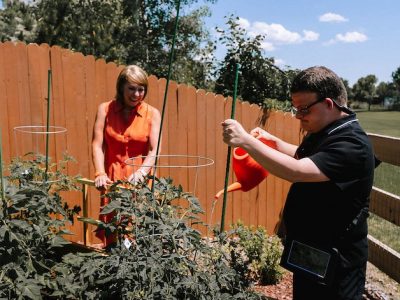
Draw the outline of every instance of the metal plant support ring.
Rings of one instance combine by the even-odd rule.
[[[49,126],[50,131],[47,131],[47,127],[46,126],[38,125],[29,125],[25,126],[20,126],[14,127],[14,131],[25,133],[36,134],[56,134],[63,133],[67,132],[67,129],[63,127],[57,126]]]
[[[197,181],[199,174],[199,169],[210,166],[214,164],[214,160],[213,159],[202,156],[178,154],[174,155],[161,155],[153,156],[156,162],[152,165],[147,165],[142,163],[146,158],[148,156],[138,156],[129,158],[125,160],[125,164],[139,168],[140,167],[148,167],[152,168],[152,171],[163,173],[169,172],[169,169],[176,169],[175,173],[183,171],[181,169],[187,169],[187,176],[193,176],[194,180],[193,182],[194,186],[188,191],[195,195],[196,190],[197,186]],[[165,174],[161,174],[162,176]]]
[[[54,143],[56,137],[66,133],[67,129],[63,127],[59,126],[28,125],[23,126],[17,126],[13,128],[14,133],[14,137],[16,152],[16,156],[24,156],[27,154],[33,155],[35,157],[37,155],[43,155],[46,159],[46,163],[45,172],[43,180],[40,178],[31,181],[37,184],[43,183],[50,184],[60,181],[56,179],[51,179],[46,177],[52,173],[48,171],[48,148],[49,138],[52,137],[54,138]]]

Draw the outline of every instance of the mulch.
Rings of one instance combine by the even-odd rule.
[[[292,294],[293,282],[293,277],[291,272],[285,272],[281,280],[278,284],[274,285],[267,285],[263,286],[259,285],[255,286],[255,290],[267,296],[269,300],[292,300],[293,296]]]

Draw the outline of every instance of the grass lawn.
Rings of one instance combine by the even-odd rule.
[[[368,132],[396,137],[400,137],[400,112],[394,111],[361,111],[357,113],[357,117],[364,130]],[[369,221],[369,233],[373,236],[400,253],[400,227],[393,224],[375,215],[371,214]],[[384,163],[382,163],[375,171],[374,187],[375,186],[393,194],[400,195],[400,167]]]

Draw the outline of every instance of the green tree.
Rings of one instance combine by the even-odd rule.
[[[37,0],[28,5],[24,5],[32,19],[27,21],[26,30],[30,32],[29,38],[24,38],[26,42],[45,43],[59,46],[81,52],[86,55],[90,55],[123,64],[136,64],[142,66],[148,73],[166,78],[176,16],[177,0]],[[205,74],[209,70],[213,47],[210,43],[209,34],[204,25],[203,18],[211,13],[206,5],[182,14],[179,19],[179,28],[176,43],[172,79],[205,88],[208,83],[204,80]],[[12,24],[6,39],[17,39],[19,34],[16,30],[18,24],[15,15],[22,14],[21,1],[15,0],[7,0],[5,4],[5,10],[0,13],[0,24]],[[186,11],[199,0],[181,0],[181,13]],[[215,2],[215,0],[205,0],[205,2]]]
[[[396,96],[397,93],[395,84],[391,82],[380,82],[377,87],[376,90],[376,94],[379,99],[380,102],[383,102],[386,97],[392,97]]]
[[[370,110],[370,108],[372,101],[376,94],[376,89],[377,77],[374,75],[367,75],[366,77],[362,77],[354,84],[352,89],[353,91],[355,100],[361,101],[364,102],[368,102],[368,110]]]
[[[399,92],[400,92],[400,67],[398,67],[397,70],[395,70],[392,74],[393,82],[396,86]]]
[[[0,42],[10,41],[14,41],[18,40],[23,41],[27,41],[29,42],[32,38],[33,30],[35,22],[31,12],[31,7],[23,2],[10,0],[4,0],[3,3],[4,8],[0,12]]]
[[[289,96],[288,92],[290,81],[289,75],[275,66],[274,58],[267,58],[263,56],[261,44],[265,37],[260,35],[253,37],[248,37],[245,29],[241,28],[238,23],[238,19],[231,15],[227,19],[228,30],[224,30],[219,28],[216,29],[220,34],[219,42],[226,47],[227,51],[225,57],[217,66],[215,92],[220,93],[226,96],[233,95],[234,80],[236,64],[240,63],[240,73],[237,93],[239,97],[252,103],[257,103],[262,105],[266,99],[270,99],[287,100]]]
[[[345,87],[349,101],[351,99],[353,99],[353,93],[352,89],[349,85],[349,81],[343,78],[341,78],[342,81]]]

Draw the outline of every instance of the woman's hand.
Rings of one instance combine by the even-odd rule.
[[[231,146],[240,146],[247,142],[249,138],[254,138],[248,133],[247,133],[240,123],[235,120],[231,119],[227,119],[222,123],[223,131],[223,141],[227,144]]]
[[[140,169],[138,170],[129,176],[127,180],[133,184],[136,184],[140,182],[143,182],[147,174],[143,169]]]
[[[112,184],[112,182],[108,177],[106,173],[102,173],[96,176],[94,181],[96,188],[101,189],[101,188],[105,188],[106,185],[111,184]]]

